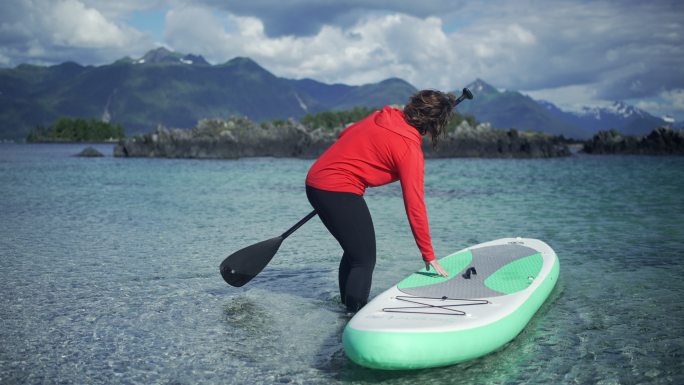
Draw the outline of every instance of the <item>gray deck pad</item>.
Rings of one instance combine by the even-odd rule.
[[[471,249],[472,261],[468,266],[448,280],[431,285],[408,288],[398,288],[404,293],[417,297],[425,297],[440,298],[445,296],[449,298],[482,298],[500,296],[505,294],[486,287],[483,282],[492,274],[509,263],[538,253],[537,250],[525,246],[514,244],[498,245]],[[466,279],[461,275],[473,266],[478,274],[472,274],[470,279]]]

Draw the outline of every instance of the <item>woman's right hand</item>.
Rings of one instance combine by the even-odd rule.
[[[428,270],[429,272],[431,267],[434,268],[435,272],[439,275],[443,277],[448,277],[448,273],[439,263],[436,259],[428,262],[425,262],[427,272]]]

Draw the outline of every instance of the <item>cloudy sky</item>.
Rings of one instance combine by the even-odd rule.
[[[601,105],[617,100],[626,101],[659,116],[667,114],[684,121],[684,3],[680,0],[665,1],[499,0],[482,1],[466,0],[397,0],[238,0],[230,1],[208,0],[3,0],[0,4],[0,66],[13,67],[21,63],[54,64],[69,60],[92,65],[107,64],[125,56],[136,58],[153,48],[163,46],[179,52],[199,54],[215,65],[239,56],[248,56],[278,76],[290,78],[311,78],[328,83],[364,84],[392,77],[403,78],[418,88],[459,89],[479,77],[497,87],[522,91],[538,99],[550,100],[565,109],[576,109],[583,105]]]

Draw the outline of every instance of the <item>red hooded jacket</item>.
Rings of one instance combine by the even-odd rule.
[[[374,112],[366,118],[348,127],[340,134],[338,140],[311,166],[306,179],[306,185],[325,191],[346,192],[363,195],[366,188],[379,186],[400,180],[406,212],[416,242],[424,261],[428,262],[435,259],[434,251],[432,246],[424,198],[424,160],[421,146],[422,137],[416,129],[405,121],[403,111],[386,106],[383,110]]]

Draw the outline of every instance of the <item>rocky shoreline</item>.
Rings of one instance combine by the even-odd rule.
[[[227,120],[211,119],[201,120],[194,129],[170,129],[160,126],[152,133],[120,140],[114,149],[114,157],[151,157],[174,158],[216,159],[234,159],[246,157],[279,157],[316,158],[326,150],[336,139],[343,127],[334,130],[310,129],[295,120],[269,122],[258,125],[244,118],[232,118]],[[569,156],[571,151],[561,138],[537,133],[520,132],[516,130],[497,130],[486,123],[472,126],[465,120],[450,133],[437,151],[433,150],[429,140],[423,142],[425,158],[477,157],[488,158],[541,158]]]
[[[590,140],[585,143],[583,147],[582,152],[589,154],[610,154],[641,155],[684,155],[684,131],[680,130],[675,130],[669,127],[660,127],[655,129],[647,135],[642,137],[630,136],[626,136],[615,130],[606,131],[602,131],[598,133]]]

